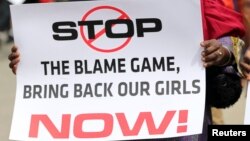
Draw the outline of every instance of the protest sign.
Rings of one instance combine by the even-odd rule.
[[[94,1],[20,5],[11,7],[15,42],[19,49],[21,57],[17,72],[17,85],[16,98],[11,130],[10,139],[21,140],[54,140],[58,139],[75,140],[111,140],[132,139],[163,138],[197,134],[202,132],[203,118],[205,99],[205,72],[201,62],[201,50],[200,43],[203,39],[200,5],[199,0],[160,0],[156,1],[152,0],[110,0],[108,1]]]

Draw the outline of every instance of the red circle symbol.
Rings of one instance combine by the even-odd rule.
[[[80,26],[80,31],[82,38],[87,45],[91,48],[97,51],[107,53],[114,52],[120,50],[126,46],[130,42],[131,38],[132,37],[125,38],[123,42],[122,40],[122,43],[116,46],[112,47],[104,48],[97,45],[94,45],[94,41],[95,43],[100,37],[106,33],[105,28],[101,29],[95,33],[95,39],[88,39],[87,34],[86,34],[83,26]],[[118,18],[115,19],[130,19],[128,15],[123,11],[115,7],[109,6],[99,6],[90,10],[82,17],[82,21],[87,21],[89,17],[98,11],[103,10],[103,11],[105,10],[114,11],[119,14]],[[110,38],[111,43],[115,40],[112,41]]]

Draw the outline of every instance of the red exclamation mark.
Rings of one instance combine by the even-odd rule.
[[[179,113],[179,118],[178,123],[182,125],[177,126],[177,133],[180,133],[187,132],[187,126],[188,114],[188,110],[180,110]]]

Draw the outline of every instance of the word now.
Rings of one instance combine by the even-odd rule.
[[[63,139],[68,138],[72,129],[73,135],[77,138],[101,138],[108,137],[112,134],[114,126],[114,120],[117,120],[123,136],[137,136],[145,123],[148,130],[149,135],[161,135],[166,134],[166,131],[174,116],[178,112],[175,110],[171,111],[167,111],[164,116],[158,127],[156,127],[153,116],[151,112],[140,112],[134,124],[133,128],[129,127],[128,121],[124,113],[115,113],[115,115],[108,113],[93,113],[79,114],[74,117],[70,114],[63,114],[62,117],[61,126],[59,130],[46,114],[37,114],[31,116],[31,120],[29,133],[29,137],[34,138],[38,138],[40,124],[43,124],[53,138],[59,138]],[[188,110],[178,110],[179,119],[179,123],[182,123],[182,125],[177,127],[177,133],[187,132],[187,125],[183,125],[183,123],[187,123],[188,115]],[[86,131],[83,123],[97,121],[103,121],[104,125],[102,130],[98,129],[100,131]],[[73,124],[73,128],[69,128],[71,123]],[[155,117],[158,118],[160,117]]]

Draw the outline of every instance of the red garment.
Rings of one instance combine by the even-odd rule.
[[[213,39],[218,39],[219,37],[226,36],[230,36],[243,37],[245,33],[245,28],[243,24],[243,20],[241,14],[229,8],[225,7],[224,3],[223,5],[223,0],[201,0],[202,12],[203,29],[204,35],[204,40]]]

